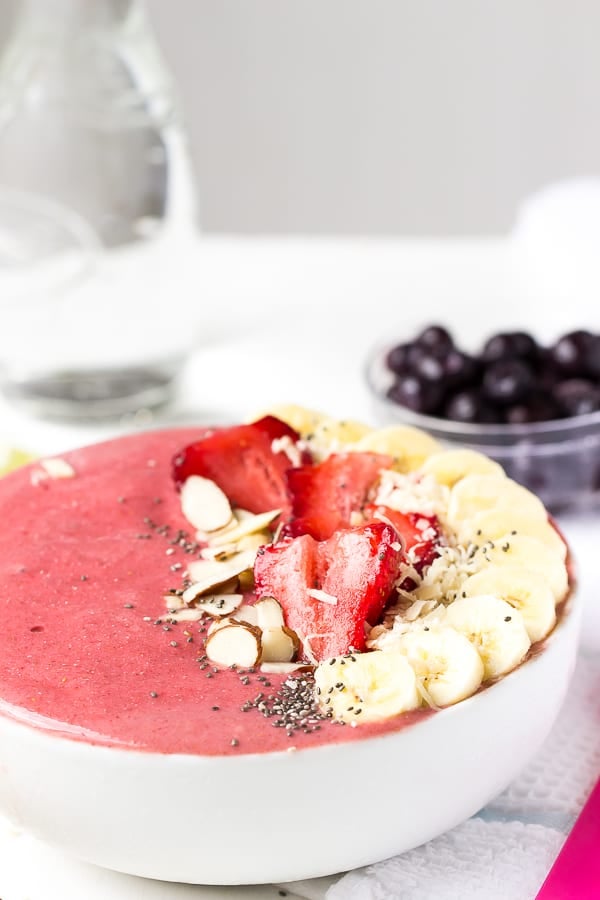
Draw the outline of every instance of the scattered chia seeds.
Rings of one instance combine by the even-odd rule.
[[[158,697],[158,693],[155,691],[150,691],[150,697],[154,699]]]
[[[314,692],[314,678],[312,673],[303,672],[301,676],[296,677],[291,675],[282,683],[277,693],[266,696],[261,691],[251,700],[246,701],[240,709],[244,712],[254,709],[259,711],[266,719],[270,719],[273,727],[284,728],[290,737],[297,732],[311,733],[320,729],[320,723],[331,716],[321,714]]]

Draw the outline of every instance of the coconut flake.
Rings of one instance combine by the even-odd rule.
[[[271,445],[271,449],[274,454],[282,452],[288,457],[292,467],[300,467],[302,463],[301,453],[296,444],[289,435],[283,435],[282,437],[273,439]]]
[[[329,594],[324,591],[317,589],[308,589],[307,592],[308,596],[318,601],[323,602],[330,605],[338,605],[338,598],[333,595]]]

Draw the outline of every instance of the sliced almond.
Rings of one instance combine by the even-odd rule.
[[[248,593],[253,591],[255,586],[253,569],[251,568],[240,574],[239,579],[239,586],[241,591]]]
[[[196,475],[191,475],[183,484],[180,497],[182,511],[187,520],[197,529],[211,533],[226,526],[232,520],[232,510],[228,498],[217,484],[209,479]]]
[[[211,632],[206,642],[205,648],[208,659],[217,664],[228,667],[234,665],[245,667],[254,667],[258,662],[261,655],[261,638],[259,628],[246,624],[231,623]]]
[[[333,595],[329,594],[324,591],[317,589],[308,589],[307,593],[309,597],[318,601],[332,605],[337,605],[339,599]]]
[[[282,607],[280,603],[273,597],[266,596],[259,599],[254,605],[254,609],[256,610],[258,626],[262,629],[273,628],[281,628],[285,621]]]
[[[223,593],[219,594],[203,595],[200,599],[195,608],[202,611],[215,618],[220,618],[228,616],[240,607],[243,601],[243,594],[229,594]]]
[[[258,550],[260,547],[271,543],[271,534],[265,531],[261,531],[244,536],[238,541],[236,546],[238,551],[249,550]]]
[[[211,560],[223,560],[230,556],[234,555],[240,549],[237,543],[231,543],[214,547],[209,544],[201,549],[200,554],[202,559]]]
[[[175,611],[186,607],[185,602],[180,594],[171,593],[164,595],[164,600],[166,609]]]
[[[262,649],[261,662],[281,662],[286,663],[292,661],[299,647],[300,642],[296,633],[284,626],[282,627],[271,627],[262,629]]]
[[[239,624],[236,620],[226,617],[222,619],[213,619],[210,624],[207,630],[207,637],[214,633],[216,631],[222,628],[232,624]]]
[[[250,517],[239,521],[237,527],[219,535],[209,537],[210,546],[218,546],[223,543],[233,543],[238,541],[247,535],[264,530],[276,518],[280,515],[281,510],[277,509]]]
[[[204,530],[196,530],[196,539],[200,542],[207,542],[215,540],[215,539],[225,537],[230,532],[237,529],[239,523],[233,511],[231,520],[223,527],[212,532],[208,532]]]
[[[261,673],[268,674],[289,674],[295,671],[302,670],[312,670],[313,667],[301,662],[288,663],[276,662],[263,662],[260,666]]]
[[[194,581],[183,593],[184,602],[189,604],[204,594],[214,593],[215,589],[252,568],[256,555],[254,551],[244,551],[224,561],[198,560],[188,566],[189,575]]]
[[[182,621],[199,621],[204,616],[204,612],[197,608],[186,607],[186,608],[179,609],[169,613],[168,618],[169,620]]]
[[[255,605],[247,604],[242,604],[235,612],[235,620],[256,626],[258,625],[258,617],[256,607]]]
[[[253,518],[256,514],[250,511],[243,508],[235,507],[234,510],[234,514],[238,522],[242,522],[248,519]]]
[[[40,465],[45,471],[50,478],[55,479],[70,478],[74,477],[76,473],[74,468],[63,458],[57,457],[40,460]]]

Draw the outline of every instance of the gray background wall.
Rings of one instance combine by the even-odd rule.
[[[201,191],[204,227],[208,230],[244,232],[362,232],[420,234],[499,232],[509,227],[519,199],[549,181],[565,176],[600,171],[600,4],[595,0],[264,0],[148,0],[152,19],[184,100]],[[15,0],[0,0],[3,18]]]

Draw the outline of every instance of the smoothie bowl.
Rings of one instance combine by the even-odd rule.
[[[137,435],[67,453],[15,472],[0,482],[0,579],[4,612],[0,649],[0,809],[17,823],[85,860],[124,872],[171,881],[224,884],[293,880],[339,871],[385,858],[428,840],[473,814],[506,786],[541,744],[561,707],[575,658],[578,631],[567,548],[536,497],[507,478],[497,464],[471,451],[442,451],[427,434],[402,426],[377,431],[288,407],[247,425],[218,430],[182,429]]]

